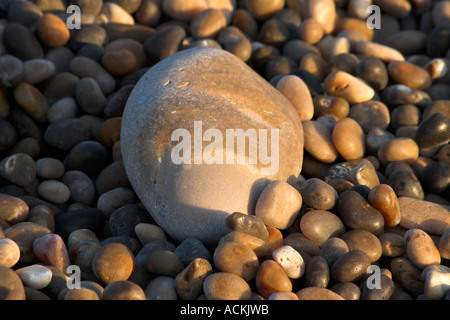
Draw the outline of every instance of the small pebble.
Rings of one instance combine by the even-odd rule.
[[[431,78],[429,74],[426,70],[406,61],[391,61],[388,65],[388,71],[391,78],[396,82],[400,84],[403,84],[413,89],[423,90],[427,90],[431,85]]]
[[[326,288],[312,287],[309,287],[301,289],[295,294],[297,295],[299,300],[344,300],[344,298],[338,294]]]
[[[335,281],[342,282],[354,282],[360,280],[366,273],[367,268],[369,267],[371,262],[369,257],[364,251],[358,250],[350,250],[336,261],[331,268],[330,272],[332,277]]]
[[[269,252],[269,248],[268,243],[260,238],[253,236],[243,232],[237,231],[232,231],[226,235],[221,238],[218,245],[220,245],[224,242],[232,241],[233,242],[237,242],[242,244],[252,249],[256,256],[259,258],[266,256]]]
[[[283,241],[283,245],[288,245],[292,247],[297,251],[303,256],[315,256],[320,253],[320,249],[318,245],[309,239],[304,235],[300,232],[294,232],[285,237]]]
[[[330,280],[330,269],[327,262],[323,256],[317,255],[319,256],[314,256],[310,258],[306,264],[306,268],[304,278],[305,287],[310,287],[327,288],[329,284]]]
[[[148,254],[145,261],[144,265],[147,271],[151,273],[172,277],[176,277],[184,268],[184,266],[180,259],[172,252],[168,250],[155,250]]]
[[[138,285],[130,281],[124,280],[120,280],[110,283],[105,286],[102,297],[102,300],[146,300],[146,294],[142,288]]]
[[[317,210],[328,210],[332,209],[335,205],[337,197],[337,193],[335,189],[331,186],[322,180],[317,178],[310,178],[305,181],[302,185],[299,190],[302,196],[304,203],[309,207],[313,208]]]
[[[402,161],[410,164],[414,163],[417,159],[419,155],[419,148],[417,143],[413,139],[409,138],[394,138],[396,139],[389,140],[382,144],[378,149],[377,155],[382,165],[386,165],[391,162]]]
[[[272,257],[283,269],[289,278],[296,279],[300,278],[304,275],[306,266],[304,260],[300,254],[296,250],[289,246],[283,246],[278,248],[272,252]]]
[[[436,247],[431,237],[424,231],[420,229],[414,229],[414,228],[407,231],[404,236],[405,245],[406,249],[406,253],[408,257],[418,268],[423,269],[430,265],[436,264],[440,264],[441,260],[440,256],[439,251]]]
[[[103,246],[98,250],[93,259],[92,266],[93,271],[96,277],[105,284],[109,284],[116,281],[127,280],[130,276],[132,272],[134,264],[134,258],[129,249],[122,244],[118,243],[111,243]]]
[[[424,282],[424,292],[425,300],[441,300],[446,294],[450,289],[450,268],[442,265],[432,265],[424,268],[422,272],[421,278]]]
[[[440,254],[443,259],[449,259],[450,255],[450,232],[447,228],[447,230],[441,237],[438,243],[438,247],[439,251]]]
[[[16,272],[19,276],[24,284],[25,285],[35,289],[42,289],[48,286],[52,278],[52,274],[51,270],[43,266],[37,264],[25,267],[16,270]]]
[[[64,297],[64,300],[78,300],[76,301],[85,300],[92,301],[96,300],[100,300],[98,294],[94,291],[90,289],[86,288],[80,288],[78,289],[72,289],[68,291]]]
[[[165,276],[157,276],[149,282],[144,291],[147,300],[177,300],[177,294],[176,290],[175,281],[173,278]]]
[[[236,212],[226,217],[226,222],[227,226],[232,230],[242,232],[259,238],[265,241],[268,237],[268,231],[262,219],[256,216],[243,214],[243,213]]]
[[[387,184],[391,186],[395,193],[397,197],[408,197],[417,199],[421,200],[424,199],[424,193],[423,188],[421,184],[416,175],[408,170],[397,170],[390,175],[388,179]]]
[[[263,297],[268,298],[272,294],[279,291],[292,291],[292,284],[287,274],[279,264],[273,260],[269,259],[262,262],[258,270],[255,281],[257,290]]]
[[[383,256],[394,257],[400,256],[404,254],[405,252],[405,247],[404,238],[401,236],[397,234],[388,232],[386,232],[379,236],[379,238],[382,248],[382,254]]]
[[[43,94],[34,86],[30,84],[24,82],[15,88],[14,92],[14,96],[15,100],[24,111],[34,120],[39,123],[42,123],[46,121],[46,115],[48,108],[48,104]]]
[[[47,45],[51,47],[59,47],[65,45],[69,41],[70,37],[70,32],[66,24],[61,18],[54,14],[50,13],[45,13],[41,18],[36,25],[38,37]]]
[[[40,158],[40,159],[36,161],[37,171],[38,178],[39,177],[45,179],[58,179],[62,177],[64,173],[64,166],[62,162],[57,159],[53,158]]]
[[[1,193],[0,194],[0,219],[9,224],[13,225],[17,223],[26,221],[29,216],[30,209],[26,202],[21,199],[20,198]]]
[[[330,238],[324,243],[320,249],[320,256],[321,256],[325,259],[328,264],[329,267],[331,267],[337,259],[338,259],[342,256],[349,251],[349,250],[348,246],[346,242],[340,238],[335,237],[331,237],[333,238]]]
[[[340,155],[346,160],[350,160],[361,159],[365,155],[366,149],[366,145],[365,140],[364,133],[361,127],[354,119],[350,118],[345,118],[338,121],[332,132],[332,139],[335,146]]]
[[[213,255],[205,245],[201,241],[196,238],[188,238],[183,241],[173,250],[176,255],[180,258],[184,265],[188,265],[192,261],[197,258],[203,258],[207,260],[212,263],[213,261]]]
[[[434,113],[422,121],[419,126],[416,133],[414,139],[419,147],[419,151],[421,155],[430,156],[434,155],[439,149],[441,147],[447,144],[450,140],[450,119],[445,115],[441,113]]]
[[[61,204],[66,203],[70,197],[70,189],[63,183],[57,180],[52,179],[50,180],[46,180],[40,183],[37,190],[40,196],[41,196],[45,199],[54,203]]]
[[[347,116],[357,121],[365,133],[367,133],[372,129],[377,127],[382,129],[386,129],[389,126],[391,119],[389,108],[382,102],[373,100],[369,101],[352,105]]]
[[[389,185],[385,184],[380,184],[371,189],[369,196],[369,202],[383,215],[384,221],[384,225],[390,227],[395,226],[399,224],[401,219],[400,209],[397,196],[394,191]]]
[[[409,259],[401,257],[397,257],[392,260],[390,264],[390,270],[392,271],[393,279],[397,281],[402,288],[408,293],[415,297],[423,293],[424,291],[424,284],[421,278],[421,270],[416,267]]]
[[[263,4],[256,0],[245,0],[245,6],[250,13],[258,20],[264,20],[274,16],[275,14],[279,12],[283,9],[285,4],[285,0],[275,0],[268,3]]]
[[[292,75],[286,75],[279,80],[276,87],[294,106],[302,121],[311,120],[314,114],[314,107],[311,95],[305,82],[300,78],[296,76]]]
[[[361,103],[368,101],[374,97],[374,91],[371,87],[367,85],[361,80],[357,78],[350,74],[343,71],[334,71],[327,76],[324,81],[325,90],[329,95],[336,96],[343,98],[351,104]]]
[[[44,134],[44,139],[47,144],[62,150],[67,151],[73,148],[77,144],[87,140],[91,137],[91,131],[92,131],[90,123],[86,120],[81,118],[74,118],[70,117],[72,118],[63,119],[52,122],[47,128]]]
[[[65,172],[61,180],[70,190],[70,197],[71,201],[88,205],[92,204],[96,195],[95,190],[95,186],[92,180],[84,172],[77,170],[70,170]]]
[[[136,223],[134,230],[136,234],[136,235],[142,244],[143,245],[145,245],[151,241],[156,240],[166,240],[166,236],[163,229],[161,229],[158,225],[147,223],[138,223],[137,225]]]
[[[151,222],[149,213],[146,210],[135,204],[126,204],[113,212],[109,217],[109,225],[111,232],[113,236],[126,236],[137,237],[135,230],[136,225],[140,223],[147,223]]]
[[[367,160],[364,160],[350,171],[347,178],[356,185],[362,185],[366,186],[370,189],[372,189],[380,184],[380,182],[375,168],[371,162]]]
[[[199,296],[203,289],[203,283],[206,278],[212,273],[212,267],[208,260],[201,258],[196,258],[190,262],[183,271],[182,271],[176,276],[175,281],[176,290],[179,297],[183,300],[194,300]]]
[[[275,292],[269,296],[268,300],[299,300],[297,295],[293,292]]]
[[[50,78],[54,74],[55,70],[55,65],[51,61],[44,59],[36,59],[32,60],[24,61],[23,68],[24,66],[23,73],[23,81],[29,84],[34,85],[46,80]]]
[[[14,266],[19,261],[20,255],[20,249],[16,242],[8,238],[0,238],[0,266],[10,268]]]
[[[302,122],[304,131],[304,147],[307,152],[316,159],[322,162],[327,163],[332,163],[338,158],[339,154],[333,142],[331,132],[324,125],[317,121],[311,120],[307,120]]]
[[[369,257],[372,263],[378,261],[382,254],[382,247],[379,238],[372,233],[364,230],[350,230],[342,235],[341,239],[345,241],[349,249],[349,251],[354,250],[360,250],[365,252]]]
[[[302,233],[309,239],[315,243],[320,247],[330,238],[334,237],[338,237],[342,236],[345,232],[345,227],[343,223],[340,218],[336,215],[328,211],[320,210],[312,210],[303,215],[300,221],[300,228]]]
[[[330,287],[330,290],[336,293],[341,296],[346,300],[359,300],[361,296],[361,291],[359,287],[355,284],[351,282],[346,282],[344,283],[338,283]]]

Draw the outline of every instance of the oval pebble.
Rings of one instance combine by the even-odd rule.
[[[39,194],[45,199],[54,203],[62,204],[67,202],[70,197],[70,189],[63,183],[57,180],[52,179],[50,180],[46,180],[40,183],[37,190]]]
[[[341,239],[345,241],[350,251],[353,250],[360,250],[365,252],[369,257],[372,263],[378,261],[382,254],[382,247],[379,238],[372,233],[364,230],[351,230],[342,235]]]
[[[366,273],[367,269],[370,265],[371,261],[369,256],[363,251],[359,250],[350,250],[336,261],[331,268],[331,275],[334,280],[340,282],[354,282],[360,280]]]
[[[213,258],[215,265],[219,271],[235,274],[243,278],[244,280],[249,281],[255,277],[259,267],[259,261],[255,253],[247,246],[241,243],[231,241],[227,241],[218,246],[214,252]]]
[[[338,121],[332,132],[332,139],[335,146],[340,155],[346,160],[354,160],[363,158],[365,154],[366,150],[366,146],[364,133],[361,127],[354,119],[350,118],[345,118]]]
[[[115,281],[105,286],[102,296],[102,300],[147,300],[146,295],[143,289],[137,284],[133,282],[125,280],[118,280],[120,281]]]
[[[297,295],[299,300],[344,300],[344,298],[338,294],[326,288],[312,287],[309,287],[301,289],[295,294]]]
[[[16,242],[8,238],[0,238],[0,266],[10,268],[14,266],[19,261],[20,257],[20,249]]]
[[[16,274],[17,273],[24,284],[25,285],[35,289],[42,289],[48,286],[51,280],[53,275],[51,270],[43,266],[37,264],[25,267],[16,270]]]
[[[283,246],[278,248],[272,252],[272,257],[283,269],[289,278],[293,279],[297,279],[303,276],[305,272],[306,265],[304,260],[300,254],[296,250],[289,246]]]
[[[149,282],[144,291],[146,296],[147,300],[177,300],[177,295],[176,290],[175,281],[172,277],[162,276],[157,276]]]
[[[304,130],[304,147],[307,152],[316,159],[322,162],[327,163],[332,163],[338,158],[339,154],[333,142],[332,135],[330,131],[327,127],[318,121],[308,120],[302,122]]]
[[[286,75],[279,80],[276,87],[294,106],[302,121],[311,120],[314,114],[314,107],[311,95],[309,90],[306,84],[301,78],[294,75]]]
[[[7,223],[12,224],[12,225],[21,222],[28,220],[30,209],[26,202],[21,199],[20,198],[1,193],[0,194],[0,219]]]
[[[55,267],[65,274],[70,264],[70,260],[67,248],[63,239],[57,234],[50,233],[34,240],[33,245],[33,252],[35,256],[46,264]]]
[[[384,221],[385,226],[391,227],[399,224],[401,219],[400,209],[397,196],[394,190],[389,185],[385,184],[379,184],[372,189],[369,194],[369,202],[383,215]]]
[[[308,206],[317,210],[328,210],[332,209],[335,205],[337,197],[337,193],[335,189],[327,183],[320,179],[316,178],[310,178],[305,181],[301,186],[299,190],[302,196],[304,203]]]
[[[103,246],[98,250],[93,259],[92,266],[93,271],[98,280],[106,284],[109,284],[116,281],[127,280],[130,276],[133,270],[134,262],[134,258],[129,249],[122,244],[118,243],[111,243]]]
[[[345,233],[345,227],[343,223],[340,218],[336,215],[328,211],[322,210],[312,210],[303,215],[300,221],[300,227],[301,231],[307,238],[311,240],[315,243],[320,247],[331,237],[339,237]]]
[[[420,229],[409,229],[404,236],[405,245],[406,249],[406,253],[409,258],[418,268],[423,269],[430,265],[436,264],[440,264],[441,260],[440,256],[439,251],[436,247],[431,237],[424,231]]]
[[[238,276],[234,274],[223,272],[218,272],[210,275],[204,280],[203,285],[203,290],[205,295],[208,300],[246,300],[250,299],[251,295],[251,288],[245,280]]]
[[[346,72],[342,71],[333,71],[325,78],[324,82],[324,86],[325,90],[329,95],[336,96],[343,98],[351,104],[355,104],[365,102],[370,100],[374,97],[375,91],[361,80]]]
[[[263,297],[268,298],[272,294],[276,292],[283,291],[292,291],[292,284],[287,274],[279,264],[273,260],[269,259],[261,263],[257,273],[255,281],[257,290]]]

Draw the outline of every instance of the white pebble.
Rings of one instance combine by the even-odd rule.
[[[276,249],[272,254],[273,259],[277,262],[291,279],[298,279],[304,275],[306,266],[304,261],[300,253],[290,246],[289,245],[285,245]]]
[[[52,277],[52,271],[49,269],[43,266],[35,264],[30,266],[24,267],[16,270],[17,275],[20,277],[24,285],[36,289],[42,289],[48,286],[51,281]]]

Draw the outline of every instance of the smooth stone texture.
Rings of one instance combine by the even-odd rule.
[[[418,268],[423,269],[429,265],[440,264],[441,260],[440,256],[439,251],[436,247],[432,239],[424,230],[414,228],[407,231],[404,236],[405,245],[406,249],[406,253],[411,262],[417,266]]]
[[[10,54],[0,56],[0,66],[3,71],[0,77],[0,82],[3,86],[8,88],[15,87],[21,83],[23,79],[23,73],[24,69],[23,62],[18,58]]]
[[[127,280],[130,276],[133,270],[134,262],[134,257],[130,250],[122,244],[118,243],[111,243],[103,246],[98,250],[93,259],[92,264],[92,268],[95,275],[100,281],[106,284],[109,284],[116,281]]]
[[[387,184],[391,186],[395,193],[397,197],[408,197],[420,200],[424,200],[424,193],[423,188],[420,182],[417,177],[414,173],[407,170],[397,170],[390,175],[388,179]]]
[[[353,250],[360,250],[365,252],[369,257],[372,263],[378,261],[382,254],[382,248],[381,243],[377,236],[367,231],[363,230],[350,230],[341,236],[341,239],[345,241],[350,251]]]
[[[105,287],[102,296],[102,300],[146,300],[146,294],[142,288],[137,284],[133,282],[125,280],[121,280],[110,283]]]
[[[313,208],[317,210],[328,210],[332,209],[335,205],[337,198],[337,193],[335,189],[327,183],[320,179],[316,178],[310,178],[305,181],[300,187],[299,191],[302,196],[304,203],[309,207]]]
[[[0,266],[10,268],[12,267],[19,261],[20,257],[20,249],[16,242],[8,238],[0,238]]]
[[[399,197],[399,203],[401,214],[400,226],[409,229],[417,228],[434,235],[443,235],[450,226],[450,211],[444,207],[440,205],[427,201],[420,200],[407,197]]]
[[[445,114],[439,113],[434,113],[422,121],[419,126],[415,135],[414,139],[417,143],[421,155],[430,156],[434,155],[439,148],[446,144],[450,141],[450,120]]]
[[[30,209],[26,202],[21,199],[17,197],[11,196],[6,194],[0,193],[0,219],[12,225],[21,222],[26,221],[29,215]]]
[[[382,248],[382,254],[383,256],[394,257],[400,256],[404,254],[405,252],[405,247],[404,240],[403,236],[399,235],[395,233],[386,232],[379,236],[379,238]]]
[[[443,259],[450,259],[450,231],[448,228],[447,230],[441,237],[438,243],[438,247],[440,254]]]
[[[431,85],[431,78],[429,73],[424,69],[411,63],[404,61],[391,61],[388,66],[388,71],[390,76],[394,81],[398,83],[403,84],[413,89],[423,90],[427,90]]]
[[[24,61],[35,59],[42,59],[44,56],[43,49],[39,42],[34,35],[28,28],[21,24],[15,22],[11,22],[5,27],[4,31],[3,40],[6,47],[9,53]]]
[[[377,152],[378,158],[383,166],[387,166],[390,162],[401,161],[410,164],[414,163],[417,159],[419,155],[419,148],[417,143],[413,139],[409,138],[403,138],[399,137],[385,142],[379,147]]]
[[[174,253],[180,258],[184,265],[187,265],[197,258],[202,258],[207,260],[212,263],[213,261],[213,255],[209,250],[199,239],[195,238],[188,238],[182,241],[174,250]]]
[[[80,203],[88,205],[92,204],[94,200],[96,195],[94,182],[84,172],[76,170],[70,170],[65,172],[61,180],[70,190],[70,200],[75,203]]]
[[[42,237],[35,239],[33,243],[33,252],[36,257],[48,265],[54,266],[64,273],[68,270],[67,269],[71,263],[69,256],[68,251],[63,239],[59,235],[51,233]]]
[[[329,289],[325,288],[311,287],[307,287],[309,288],[304,288],[298,291],[296,294],[297,295],[299,300],[344,300],[344,298],[338,294],[334,292]]]
[[[401,217],[399,204],[397,196],[392,188],[387,184],[379,184],[372,189],[369,194],[369,202],[383,215],[384,221],[384,225],[390,227],[398,225],[400,223]]]
[[[366,275],[367,268],[371,265],[370,257],[363,251],[359,250],[350,250],[336,261],[331,268],[331,275],[334,280],[340,282],[354,282],[359,280]]]
[[[319,256],[314,256],[310,258],[306,264],[306,268],[304,278],[304,283],[305,287],[310,287],[327,288],[329,284],[330,280],[330,269],[327,262],[323,256],[317,255]]]
[[[229,273],[222,272],[218,272],[210,275],[204,280],[203,285],[203,290],[205,295],[208,300],[248,300],[251,296],[251,289],[247,282],[240,277],[236,275]]]
[[[384,221],[382,214],[374,207],[361,195],[357,192],[349,189],[340,195],[337,202],[337,209],[338,215],[346,226],[353,229],[361,229],[377,234],[383,233]]]
[[[58,179],[62,177],[64,173],[64,167],[63,163],[59,160],[55,158],[40,158],[40,159],[36,161],[37,171],[37,173],[38,177],[46,179]]]
[[[19,276],[10,268],[5,267],[0,265],[0,300],[24,300],[26,299],[24,286]]]
[[[346,72],[342,71],[333,71],[325,78],[324,82],[324,86],[325,90],[329,95],[336,96],[343,98],[351,104],[362,103],[370,100],[374,97],[375,91],[361,80]]]
[[[301,121],[311,120],[314,114],[314,107],[311,95],[307,86],[301,78],[294,75],[286,75],[279,80],[276,87],[292,104],[296,109],[300,117]]]
[[[44,136],[45,142],[52,146],[62,150],[67,151],[73,148],[77,144],[87,140],[91,137],[92,128],[90,124],[87,120],[80,118],[70,118],[53,122],[49,125],[45,131]]]
[[[391,278],[381,273],[379,281],[379,288],[373,287],[373,283],[367,281],[361,291],[361,300],[389,300],[393,294],[395,289],[395,285]]]
[[[29,287],[36,289],[42,289],[49,285],[53,275],[50,269],[40,265],[33,265],[25,267],[16,270],[16,274],[18,274],[24,284]]]
[[[269,259],[262,262],[258,270],[255,281],[256,287],[258,291],[263,297],[268,298],[272,294],[276,292],[283,291],[292,291],[292,284],[287,274],[279,264],[273,260]]]
[[[339,154],[334,144],[332,139],[332,135],[330,131],[327,127],[318,121],[303,121],[302,123],[304,131],[304,146],[306,151],[312,156],[316,159],[322,162],[327,163],[332,163],[338,158]]]
[[[103,213],[99,210],[94,208],[87,208],[74,211],[61,213],[55,217],[55,227],[56,233],[60,235],[63,239],[67,239],[71,232],[80,229],[88,229],[94,232],[99,232],[103,226],[105,217]]]
[[[154,224],[146,223],[138,223],[135,227],[134,231],[135,231],[136,235],[142,244],[143,245],[145,245],[151,241],[156,240],[166,240],[166,236],[163,230],[158,226]]]
[[[152,67],[136,86],[129,99],[122,118],[121,146],[125,167],[134,189],[157,223],[170,235],[179,241],[192,236],[197,237],[208,245],[217,242],[226,232],[224,220],[232,212],[252,213],[257,197],[265,186],[264,176],[259,173],[259,166],[236,165],[175,165],[170,158],[170,142],[171,128],[192,128],[194,120],[201,120],[204,128],[213,127],[220,130],[224,128],[261,126],[260,122],[253,124],[248,115],[264,106],[264,110],[272,112],[271,121],[264,124],[264,128],[274,128],[284,123],[280,141],[280,161],[278,174],[270,176],[271,179],[287,180],[298,176],[302,163],[303,132],[300,121],[291,104],[278,92],[235,57],[225,51],[209,48],[196,48],[183,51]],[[239,104],[239,112],[230,107],[228,97],[231,93],[236,102],[242,100]],[[203,116],[195,119],[191,112],[195,106],[201,107]],[[217,85],[210,87],[211,83],[219,83],[223,95],[218,96]],[[158,153],[142,153],[149,148],[159,150]],[[163,140],[169,142],[161,149],[155,145],[158,140],[160,147]],[[223,120],[217,123],[216,112],[220,112]],[[171,183],[160,186],[160,181],[174,181]],[[232,181],[236,181],[234,188],[230,191],[229,186]],[[268,95],[262,94],[261,88],[266,88]],[[141,98],[148,95],[152,97],[151,101]],[[143,179],[142,172],[152,173]],[[182,191],[188,183],[189,193]],[[240,74],[238,83],[234,78],[235,74]],[[171,190],[169,198],[166,194],[166,188]],[[195,93],[202,91],[201,100]],[[258,88],[255,96],[252,88]],[[148,185],[149,178],[154,184]],[[149,83],[152,89],[149,93],[148,87]],[[252,101],[247,100],[250,94]],[[155,111],[160,115],[155,117]],[[229,195],[232,190],[233,196]]]
[[[372,189],[381,183],[380,182],[375,168],[371,162],[367,160],[364,160],[349,172],[348,179],[356,185],[362,185],[366,186],[370,189]]]
[[[347,282],[345,283],[338,283],[330,287],[330,290],[336,293],[341,296],[346,300],[359,300],[361,295],[361,291],[359,287],[355,284],[351,282]]]
[[[300,254],[296,250],[289,246],[283,246],[278,248],[272,252],[272,257],[276,262],[280,264],[280,265],[286,273],[289,278],[293,279],[297,279],[303,276],[305,272],[306,265],[304,260]]]
[[[241,243],[231,241],[227,241],[218,246],[214,252],[213,258],[214,264],[219,271],[235,274],[247,281],[251,280],[255,277],[260,265],[258,258],[251,248]]]
[[[270,238],[268,236],[266,241],[262,240],[262,239],[240,231],[232,231],[220,239],[219,245],[223,243],[228,241],[237,242],[243,244],[253,250],[257,257],[260,258],[266,256],[269,252],[269,246],[267,242]]]
[[[386,130],[390,123],[390,112],[388,107],[382,102],[374,100],[371,100],[366,102],[355,104],[350,108],[348,116],[356,120],[363,130],[367,134],[371,129],[378,127]]]
[[[23,63],[23,68],[24,66],[23,73],[23,81],[29,84],[33,85],[41,82],[50,78],[54,74],[55,70],[55,65],[51,61],[44,59],[37,59],[33,60],[29,60]]]
[[[70,196],[70,189],[63,183],[57,180],[51,179],[50,180],[46,180],[39,184],[37,190],[40,196],[41,196],[45,199],[54,203],[60,204],[64,204],[69,200]]]
[[[408,293],[415,297],[423,293],[424,293],[424,283],[421,277],[422,271],[415,266],[409,259],[401,257],[397,257],[392,260],[390,264],[390,270],[392,271],[393,279]]]
[[[263,241],[267,240],[269,234],[263,220],[257,216],[251,215],[247,215],[239,212],[235,212],[230,215],[226,218],[226,223],[229,228],[234,231],[237,231],[245,233],[249,235],[257,237],[263,240]]]
[[[17,86],[14,90],[14,96],[15,100],[24,111],[34,120],[39,123],[42,123],[46,121],[46,113],[48,109],[48,104],[43,94],[34,86],[30,84],[24,82]]]
[[[354,119],[350,118],[344,118],[338,121],[332,132],[332,139],[335,146],[340,155],[346,160],[354,160],[363,158],[365,154],[366,150],[366,145],[365,140],[364,133],[361,127]]]
[[[168,250],[155,250],[148,254],[145,261],[144,266],[148,272],[156,274],[161,275],[172,277],[176,277],[184,268],[184,266],[180,259],[176,255],[176,254]]]
[[[200,294],[202,292],[204,280],[213,272],[212,267],[208,260],[201,258],[196,258],[189,263],[184,270],[179,273],[175,278],[175,284],[177,293],[179,297],[183,300],[193,300],[197,298]]]
[[[303,215],[300,221],[300,230],[304,235],[315,243],[320,247],[330,238],[334,237],[338,237],[342,236],[345,232],[345,227],[343,223],[340,218],[336,215],[328,211],[320,210],[312,210]]]
[[[25,221],[27,222],[21,222],[14,225],[5,229],[4,232],[6,237],[16,242],[20,249],[20,256],[19,263],[34,263],[38,261],[38,260],[33,251],[33,244],[35,240],[47,234],[52,232],[47,228],[38,224]]]
[[[424,290],[425,300],[439,300],[443,298],[450,289],[450,268],[442,265],[432,265],[424,268],[421,277],[424,282]]]
[[[322,246],[320,249],[320,253],[319,254],[325,259],[328,264],[330,268],[334,263],[337,260],[342,256],[349,251],[349,250],[348,246],[346,242],[340,238],[332,237],[334,238],[329,238]]]
[[[47,13],[42,16],[42,18],[36,23],[37,33],[40,39],[47,45],[51,47],[59,47],[65,45],[69,41],[70,37],[70,32],[66,24],[61,18],[54,14],[50,13]]]
[[[277,180],[270,183],[263,191],[259,197],[255,209],[255,216],[261,218],[265,224],[280,229],[287,229],[292,225],[301,208],[302,202],[301,194],[293,187],[284,181]]]

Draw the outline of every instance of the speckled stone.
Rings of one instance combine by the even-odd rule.
[[[212,124],[209,112],[204,112],[202,119],[203,129],[211,126],[215,128],[231,128],[237,126],[236,120],[242,121],[244,127],[252,126],[252,122],[246,115],[245,120],[231,109],[229,104],[224,105],[220,103],[216,84],[213,91],[208,89],[211,84],[220,81],[224,99],[232,93],[237,95],[243,87],[237,83],[245,83],[246,92],[243,96],[248,96],[248,88],[256,88],[253,102],[246,108],[244,103],[239,103],[239,110],[256,108],[261,111],[261,105],[268,105],[264,109],[279,114],[284,120],[285,116],[279,113],[283,108],[290,115],[287,121],[293,125],[284,126],[287,130],[280,133],[280,162],[278,174],[270,178],[286,180],[291,176],[297,176],[299,171],[299,160],[302,160],[302,145],[297,138],[303,137],[303,130],[299,127],[301,123],[292,106],[282,95],[235,57],[223,50],[208,48],[194,48],[175,54],[150,69],[146,75],[138,82],[130,96],[122,118],[121,145],[125,168],[136,193],[156,221],[170,236],[179,241],[189,237],[197,237],[207,245],[217,242],[228,231],[224,222],[226,216],[234,212],[252,213],[258,194],[267,184],[253,184],[263,176],[252,169],[256,176],[241,165],[175,165],[170,158],[172,142],[158,154],[153,160],[144,155],[140,142],[144,143],[146,148],[153,148],[148,142],[167,138],[170,143],[170,131],[161,129],[173,125],[173,129],[180,128],[192,128],[194,120],[191,116],[192,106],[201,105],[203,111],[205,105],[213,106],[214,119]],[[162,181],[174,181],[174,186],[166,186],[172,190],[186,190],[183,186],[185,182],[189,184],[189,195],[184,193],[170,192],[170,196],[158,185]],[[183,119],[184,123],[172,122],[173,116],[171,108],[158,101],[171,101],[170,106],[176,106],[177,119]],[[236,177],[242,189],[228,190],[232,177]],[[187,101],[186,97],[194,97],[200,87],[204,89],[200,100]],[[213,80],[205,78],[205,74],[214,74],[213,69],[221,72],[222,76]],[[229,114],[219,124],[214,110],[219,110],[223,114]],[[151,106],[140,97],[148,94],[155,98]],[[143,167],[154,173],[144,179],[140,179]],[[202,180],[214,184],[216,188],[204,190]],[[270,96],[261,95],[261,86],[269,88]],[[157,122],[152,109],[162,113]],[[236,83],[234,76],[239,72],[240,80]],[[143,114],[147,114],[152,120],[148,122]],[[158,204],[155,208],[154,197],[158,197]],[[289,141],[288,152],[283,143]],[[186,111],[181,105],[190,105]],[[177,175],[176,181],[168,176]],[[210,72],[204,72],[204,68],[208,68]],[[154,183],[148,186],[149,179]],[[147,86],[150,82],[157,85]],[[226,119],[233,120],[233,125]],[[171,212],[168,216],[163,212]],[[151,94],[147,88],[152,88]],[[228,196],[232,190],[233,196]],[[194,194],[202,195],[197,198]],[[182,218],[178,213],[183,212]],[[161,193],[162,197],[156,195]]]
[[[418,268],[423,269],[430,265],[436,264],[440,264],[441,258],[439,252],[434,243],[432,239],[424,230],[414,228],[407,231],[404,236],[405,245],[406,249],[406,253],[409,258]]]

